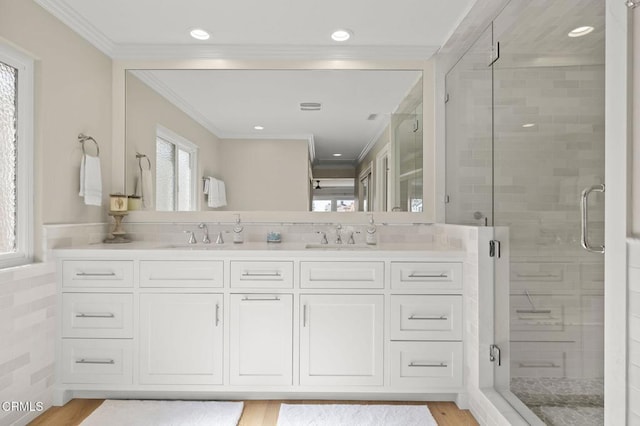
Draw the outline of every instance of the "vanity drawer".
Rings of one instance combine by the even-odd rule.
[[[384,262],[308,262],[302,261],[300,265],[301,278],[300,283],[301,288],[353,289],[362,288],[370,289],[375,288],[381,289],[384,288]]]
[[[62,262],[62,269],[63,287],[68,288],[122,287],[133,287],[133,261],[83,260],[72,261],[68,260]]]
[[[111,293],[107,294],[91,293],[64,293],[62,297],[62,315],[63,319],[62,330],[62,337],[120,338],[131,338],[133,334],[133,294],[117,294]]]
[[[126,339],[62,339],[62,383],[132,384],[132,368],[133,364],[132,349],[132,340]]]
[[[392,289],[408,290],[432,290],[436,289],[453,290],[462,290],[462,263],[434,262],[391,262],[391,285]]]
[[[156,288],[167,287],[179,287],[196,288],[209,287],[218,288],[223,287],[223,261],[206,261],[171,260],[167,261],[140,261],[140,287]]]
[[[391,342],[391,386],[409,388],[456,388],[463,386],[463,346],[462,342]]]
[[[391,322],[390,335],[392,340],[462,340],[462,296],[438,295],[404,295],[402,296],[391,296]]]
[[[282,262],[276,261],[231,261],[231,287],[236,288],[293,288],[293,262],[289,261]]]

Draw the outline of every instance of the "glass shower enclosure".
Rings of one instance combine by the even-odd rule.
[[[496,368],[496,387],[530,423],[557,425],[603,425],[603,364],[604,259],[602,255],[604,234],[604,4],[603,0],[541,0],[535,2],[512,0],[446,76],[446,171],[446,222],[458,224],[509,227],[509,264],[508,283],[494,287],[509,289],[495,295],[495,306],[508,306],[508,319],[497,314],[495,324],[509,324],[507,362]],[[579,37],[570,31],[581,28]]]

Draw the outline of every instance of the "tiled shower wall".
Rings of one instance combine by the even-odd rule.
[[[604,181],[604,65],[525,68],[496,65],[493,77],[494,111],[491,117],[491,76],[481,64],[482,58],[470,55],[465,64],[447,77],[447,91],[450,95],[447,113],[455,122],[447,124],[447,169],[455,171],[455,178],[447,177],[447,193],[452,201],[447,207],[447,223],[477,224],[487,217],[497,225],[510,227],[511,240],[511,304],[512,377],[550,377],[595,378],[603,376],[603,256],[583,251],[580,245],[580,194],[583,189]],[[604,196],[594,192],[590,206],[590,240],[597,245],[603,242]],[[495,126],[492,150],[491,119]]]
[[[582,66],[495,69],[494,214],[495,223],[510,228],[511,280],[511,372],[513,377],[549,377],[594,378],[603,377],[603,256],[584,251],[580,245],[581,220],[580,211],[580,194],[584,188],[604,182],[604,67],[600,65]],[[601,193],[594,193],[590,207],[590,239],[595,244],[603,242],[604,198]]]

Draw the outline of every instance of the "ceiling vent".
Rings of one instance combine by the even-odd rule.
[[[374,113],[373,113],[368,116],[367,120],[372,121],[376,120],[378,118],[378,114]]]
[[[312,102],[303,102],[301,103],[300,104],[300,110],[303,111],[317,111],[321,110],[322,103]]]

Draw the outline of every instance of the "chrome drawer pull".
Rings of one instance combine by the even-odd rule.
[[[80,272],[76,273],[76,276],[83,277],[103,277],[116,276],[116,273],[112,272],[104,273],[91,273]]]
[[[307,325],[307,304],[303,305],[303,327],[306,327]]]
[[[84,313],[78,313],[74,316],[76,316],[76,318],[113,318],[116,316],[112,313],[92,313],[88,314]]]
[[[448,319],[447,315],[435,316],[422,316],[412,315],[407,319],[412,320],[448,320]]]
[[[444,362],[429,364],[425,364],[412,362],[407,366],[412,367],[431,367],[444,368],[449,367],[447,366],[449,365]]]
[[[219,313],[220,309],[219,304],[216,304],[215,307],[215,326],[217,327],[219,324],[220,320]]]
[[[426,274],[412,273],[407,277],[412,278],[448,278],[448,276],[446,273],[434,274]]]
[[[259,273],[245,272],[241,275],[244,277],[280,277],[283,275],[279,272],[267,273]]]
[[[276,296],[269,298],[250,298],[249,296],[245,296],[242,300],[243,301],[280,301],[280,297]]]
[[[115,361],[112,359],[101,360],[97,359],[91,360],[93,359],[86,359],[82,358],[84,359],[76,360],[77,365],[78,364],[115,364]]]
[[[553,362],[542,362],[540,363],[519,363],[519,367],[522,368],[557,368],[561,367]]]
[[[549,309],[519,309],[515,311],[517,312],[515,313],[522,314],[551,314],[552,311]]]
[[[560,276],[552,274],[546,273],[535,274],[535,273],[530,274],[526,274],[516,273],[517,277],[522,278],[560,278]]]

